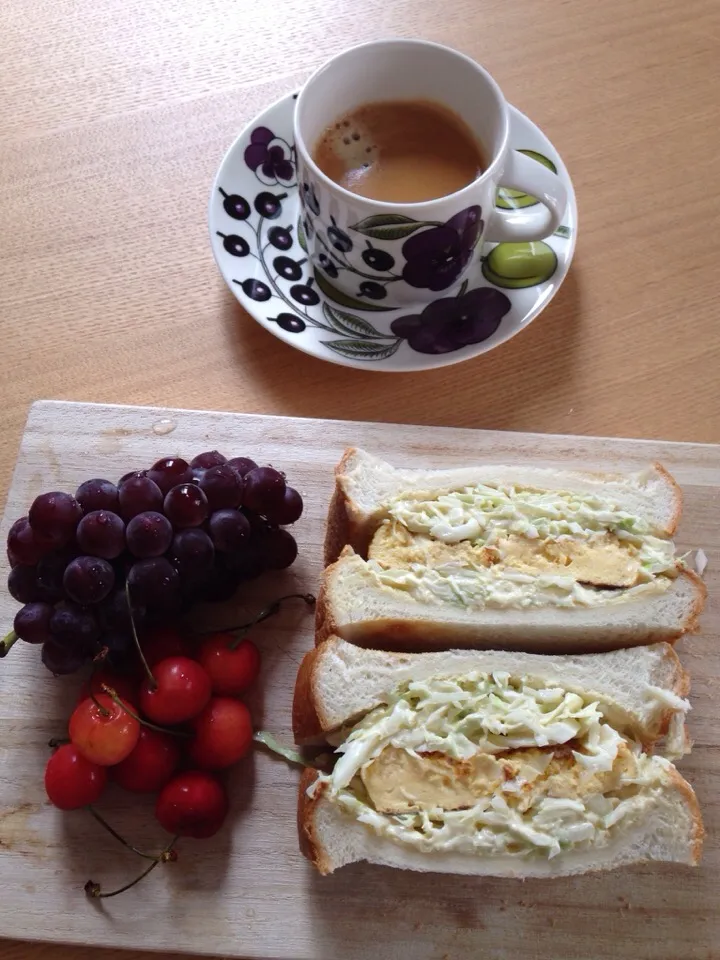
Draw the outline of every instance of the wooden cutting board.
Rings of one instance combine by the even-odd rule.
[[[709,560],[706,577],[711,594],[700,635],[681,641],[677,647],[694,678],[690,727],[696,747],[680,768],[697,790],[708,833],[703,864],[694,870],[658,864],[563,880],[523,882],[411,873],[355,864],[326,879],[316,875],[298,853],[295,823],[297,771],[259,751],[234,771],[229,781],[233,805],[230,822],[211,842],[182,841],[179,863],[163,866],[130,893],[101,903],[86,901],[82,887],[89,877],[111,888],[133,877],[141,863],[110,839],[84,811],[64,815],[47,805],[42,782],[48,737],[62,735],[81,679],[49,677],[35,649],[19,643],[0,667],[0,935],[10,937],[291,960],[394,958],[401,960],[459,960],[463,958],[633,958],[720,958],[720,656],[717,651],[720,631],[720,446],[525,434],[39,401],[29,414],[0,536],[43,490],[69,489],[90,476],[116,477],[171,453],[189,457],[210,448],[278,465],[305,496],[306,512],[296,528],[301,554],[291,572],[249,589],[244,606],[214,611],[217,624],[233,622],[291,586],[314,591],[320,570],[323,521],[332,485],[332,469],[346,445],[358,444],[399,464],[447,465],[486,461],[631,470],[658,458],[675,474],[686,495],[678,548],[703,547]],[[312,643],[312,616],[296,605],[256,631],[263,654],[262,692],[251,703],[257,722],[289,741],[291,693],[299,660]],[[152,819],[152,805],[116,792],[101,803],[113,823],[139,846],[157,848],[164,836]],[[9,630],[16,604],[5,592],[0,599],[0,622]]]

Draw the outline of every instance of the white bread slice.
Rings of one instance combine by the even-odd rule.
[[[653,527],[657,536],[673,537],[682,511],[682,494],[678,485],[666,469],[657,463],[640,472],[629,475],[567,471],[523,465],[503,465],[482,463],[461,468],[434,470],[399,469],[363,450],[351,448],[346,450],[336,469],[336,486],[329,510],[325,542],[325,564],[333,563],[347,543],[364,556],[373,533],[388,515],[386,506],[389,500],[411,491],[422,492],[433,496],[466,486],[481,483],[499,483],[543,490],[597,494],[613,501],[623,510],[646,519]]]
[[[553,859],[529,858],[520,860],[507,856],[485,857],[447,853],[424,853],[384,839],[341,810],[327,798],[326,785],[322,783],[311,798],[307,792],[318,776],[315,770],[306,770],[301,778],[298,801],[298,826],[301,850],[322,874],[328,874],[346,864],[365,860],[377,864],[420,871],[522,878],[563,876],[617,867],[649,860],[667,861],[695,865],[700,859],[704,833],[699,807],[693,789],[671,766],[662,789],[653,795],[641,824],[632,831],[617,831],[613,840],[607,846],[590,850],[570,850]]]
[[[598,654],[571,656],[547,656],[499,651],[453,650],[435,653],[403,654],[363,649],[334,636],[304,656],[297,678],[293,703],[293,730],[296,743],[316,742],[330,732],[357,719],[381,703],[394,688],[407,680],[462,676],[474,671],[485,673],[503,672],[542,681],[598,700],[608,721],[619,731],[648,748],[665,736],[668,750],[656,750],[674,758],[688,750],[684,728],[685,702],[691,683],[671,645],[661,644]]]
[[[663,641],[674,641],[685,632],[694,631],[706,597],[705,584],[695,573],[683,569],[664,592],[621,602],[590,607],[575,606],[571,607],[486,608],[481,610],[442,603],[423,603],[404,591],[378,584],[366,561],[346,548],[341,557],[324,571],[316,611],[316,642],[334,634],[362,646],[380,646],[386,649],[418,651],[453,647],[494,648],[540,652],[594,652]]]

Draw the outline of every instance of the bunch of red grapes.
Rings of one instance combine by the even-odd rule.
[[[73,495],[65,492],[43,493],[35,499],[27,516],[15,521],[8,535],[9,591],[22,606],[14,620],[14,635],[27,642],[42,645],[42,661],[55,675],[72,673],[103,650],[110,666],[120,668],[134,661],[133,628],[169,622],[198,602],[229,600],[241,583],[266,571],[290,567],[297,555],[296,541],[284,527],[298,521],[303,509],[302,498],[279,471],[242,456],[228,460],[215,450],[195,457],[190,463],[176,456],[158,460],[150,469],[128,473],[116,484],[102,478],[84,481]]]

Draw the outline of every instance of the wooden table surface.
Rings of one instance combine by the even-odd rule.
[[[29,402],[44,397],[553,432],[720,442],[720,308],[715,230],[720,224],[717,153],[720,118],[720,4],[715,0],[512,0],[390,0],[2,0],[0,71],[0,426],[4,440],[0,485],[6,491]],[[328,56],[366,39],[406,35],[428,38],[459,47],[489,68],[511,101],[540,125],[560,150],[576,185],[580,227],[574,267],[555,301],[527,331],[484,357],[434,372],[391,376],[348,370],[300,354],[265,332],[244,313],[222,283],[210,254],[205,217],[209,187],[224,150],[262,106],[295,87]],[[0,942],[0,956],[9,960],[138,960],[139,955]]]

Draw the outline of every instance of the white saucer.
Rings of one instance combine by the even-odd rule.
[[[355,300],[333,288],[327,276],[312,269],[305,253],[292,136],[293,109],[297,94],[288,94],[257,116],[231,145],[215,178],[209,204],[209,224],[213,253],[224,280],[243,307],[265,328],[294,347],[319,358],[346,366],[392,372],[410,372],[453,364],[487,352],[523,330],[548,304],[567,275],[576,242],[577,212],[573,186],[564,164],[548,139],[528,118],[511,106],[511,146],[529,153],[555,170],[565,182],[569,200],[562,227],[549,240],[528,244],[485,244],[482,269],[478,269],[457,295],[433,301],[433,324],[437,326],[439,314],[465,333],[457,337],[445,336],[429,344],[427,336],[416,341],[416,348],[447,351],[430,353],[413,349],[413,332],[422,326],[421,314],[428,304],[402,309],[388,309],[368,301]],[[477,312],[478,297],[461,304],[464,293],[486,286],[507,297],[507,310],[499,323],[483,323]],[[528,207],[538,201],[509,190],[497,199],[502,206]],[[450,350],[452,344],[474,338],[474,330],[484,339]]]

